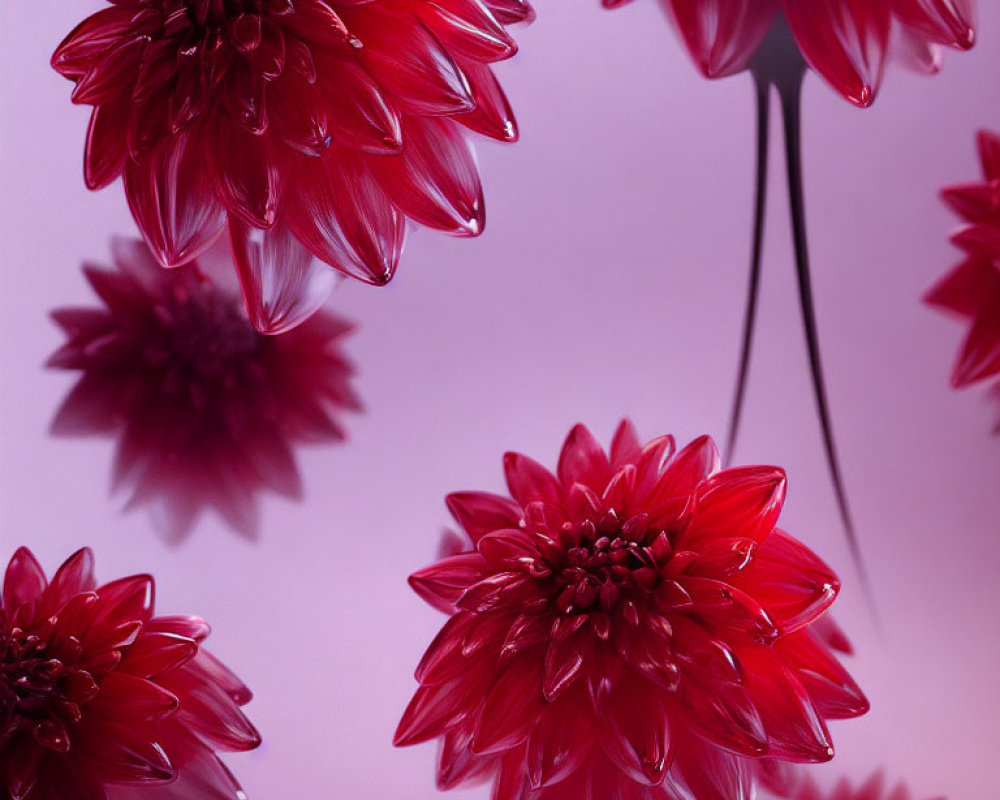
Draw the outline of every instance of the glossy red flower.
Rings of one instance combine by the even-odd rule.
[[[104,308],[64,308],[52,313],[68,340],[51,358],[48,365],[83,373],[55,417],[52,431],[63,436],[102,435],[117,439],[112,488],[128,497],[126,507],[148,506],[160,529],[174,542],[188,533],[203,510],[213,508],[234,528],[248,537],[258,533],[256,496],[267,489],[294,499],[302,494],[292,446],[298,443],[341,441],[345,435],[338,416],[361,408],[349,382],[354,369],[340,348],[351,326],[328,312],[319,312],[298,328],[279,336],[265,336],[252,328],[235,293],[226,291],[201,271],[197,262],[170,270],[160,270],[140,241],[115,241],[115,272],[85,267],[86,278],[104,303]]]
[[[250,701],[251,693],[238,678],[201,646],[210,629],[200,617],[154,615],[154,581],[150,575],[133,576],[97,586],[90,549],[80,550],[60,567],[50,583],[30,550],[22,548],[15,553],[6,570],[0,604],[0,799],[14,800],[241,800],[245,797],[234,777],[218,759],[215,751],[243,751],[257,747],[261,738],[239,708]]]
[[[968,50],[974,43],[974,0],[812,0],[661,0],[698,67],[709,78],[723,77],[745,70],[779,13],[785,16],[805,60],[842,96],[860,106],[868,106],[875,100],[887,56],[891,50],[918,68],[933,72],[940,68],[939,44]],[[603,0],[605,7],[619,6],[628,0]]]
[[[958,185],[947,188],[942,193],[945,200],[967,223],[953,235],[953,241],[966,252],[966,259],[949,273],[926,294],[925,301],[932,305],[969,321],[971,326],[952,373],[952,385],[957,388],[1000,377],[1000,137],[988,131],[979,131],[978,142],[984,177],[983,182]],[[1000,383],[995,390],[1000,392]]]
[[[291,320],[298,322],[316,308],[313,294],[326,272],[312,256],[361,281],[383,285],[393,276],[403,243],[405,218],[458,235],[475,235],[483,231],[484,209],[478,172],[463,128],[506,142],[518,137],[512,111],[488,64],[514,55],[517,47],[503,26],[532,16],[526,0],[117,0],[85,20],[60,44],[51,61],[56,71],[75,82],[72,101],[93,106],[83,168],[88,188],[100,189],[122,174],[130,208],[153,254],[166,267],[188,263],[209,247],[227,226],[249,309],[263,310],[276,294],[302,296]],[[269,331],[267,314],[257,313],[254,322]]]
[[[416,669],[420,686],[400,721],[394,742],[406,746],[441,736],[438,784],[443,788],[494,779],[494,800],[676,800],[741,800],[752,796],[758,760],[765,757],[801,762],[825,761],[833,755],[825,719],[858,716],[868,709],[863,694],[810,627],[834,600],[839,584],[833,572],[802,544],[776,528],[785,493],[785,474],[773,466],[720,470],[716,446],[705,436],[676,453],[672,437],[663,436],[642,447],[630,422],[620,425],[607,454],[586,428],[577,425],[566,440],[555,476],[527,456],[510,453],[503,462],[512,499],[476,492],[449,495],[447,503],[472,546],[410,576],[411,586],[430,604],[451,616]]]

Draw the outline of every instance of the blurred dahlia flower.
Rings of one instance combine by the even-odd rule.
[[[978,146],[984,177],[982,182],[947,187],[942,194],[947,204],[967,222],[953,237],[953,241],[966,252],[966,259],[929,290],[925,298],[927,303],[970,321],[971,326],[953,370],[952,385],[958,389],[981,381],[1000,378],[1000,137],[988,131],[979,131]],[[1000,397],[1000,381],[993,391]]]
[[[129,206],[155,258],[165,266],[185,265],[205,250],[227,228],[249,309],[267,309],[275,292],[299,297],[285,324],[295,324],[314,310],[333,277],[314,257],[365,283],[384,284],[392,278],[403,245],[405,218],[457,235],[477,235],[484,227],[484,207],[477,168],[463,127],[505,142],[518,137],[512,111],[488,64],[512,56],[517,48],[504,26],[532,16],[526,0],[116,0],[78,25],[56,49],[51,65],[75,83],[72,102],[93,106],[84,159],[87,187],[98,190],[122,174]],[[268,313],[251,315],[261,330],[271,330]]]
[[[900,783],[893,787],[888,787],[884,774],[880,771],[871,776],[866,782],[856,787],[845,779],[840,780],[832,791],[827,792],[821,791],[810,778],[806,778],[793,793],[779,796],[788,800],[912,800],[913,795],[905,785]],[[945,800],[942,796],[935,800]]]
[[[974,0],[777,0],[661,0],[698,67],[709,78],[723,77],[745,70],[778,14],[784,15],[806,62],[840,94],[855,105],[868,106],[875,100],[888,53],[894,52],[913,66],[932,73],[940,68],[940,44],[967,50],[974,45]],[[606,7],[620,6],[629,0],[603,0]]]
[[[202,647],[210,627],[197,616],[154,616],[154,580],[149,574],[129,577],[98,586],[94,576],[92,551],[83,549],[64,562],[50,583],[31,552],[23,547],[15,553],[6,570],[0,602],[0,797],[4,800],[239,800],[245,797],[236,780],[216,756],[216,751],[245,751],[259,746],[260,736],[239,708],[251,700],[251,693],[236,676]]]
[[[716,446],[705,436],[677,452],[669,435],[642,446],[631,423],[624,421],[607,454],[584,426],[575,427],[565,442],[555,476],[527,456],[510,453],[503,460],[511,498],[473,492],[449,495],[447,504],[469,539],[466,549],[410,576],[414,591],[450,617],[416,669],[419,686],[396,731],[395,744],[408,745],[441,737],[437,782],[444,789],[492,779],[494,800],[743,800],[751,797],[765,757],[800,762],[826,761],[834,755],[825,720],[858,716],[869,707],[861,691],[810,627],[834,600],[840,584],[832,571],[802,544],[776,527],[785,492],[785,473],[771,466],[720,470]]]
[[[148,506],[157,525],[174,543],[189,533],[203,509],[214,508],[231,527],[251,538],[258,532],[257,495],[267,489],[297,500],[302,492],[292,444],[341,441],[346,437],[338,415],[361,408],[349,381],[354,369],[340,348],[352,326],[328,312],[319,312],[298,328],[276,337],[259,334],[247,320],[235,291],[227,291],[202,272],[198,262],[170,270],[159,269],[140,241],[119,240],[114,243],[115,271],[84,267],[87,279],[104,304],[103,308],[63,308],[52,313],[68,340],[49,360],[49,366],[82,373],[53,420],[53,433],[64,436],[101,435],[117,440],[111,488],[127,496],[126,508]]]

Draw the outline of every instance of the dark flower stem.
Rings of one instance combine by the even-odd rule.
[[[767,193],[770,109],[770,81],[755,69],[753,75],[756,90],[757,134],[756,189],[752,250],[739,370],[735,389],[725,450],[725,463],[728,467],[732,460],[740,425],[748,378],[758,302]]]
[[[787,177],[800,303],[816,405],[822,432],[826,457],[839,511],[846,534],[851,555],[859,576],[862,589],[874,615],[876,611],[874,592],[864,560],[848,500],[833,431],[825,380],[822,365],[812,288],[805,213],[801,151],[801,102],[804,71],[800,71],[797,80],[778,85],[784,123]]]
[[[835,442],[821,358],[811,278],[806,222],[802,168],[801,103],[803,82],[807,67],[783,17],[779,17],[758,51],[750,68],[757,94],[757,177],[753,248],[740,363],[731,413],[726,452],[727,463],[731,459],[737,438],[745,396],[758,303],[768,164],[769,95],[772,86],[777,90],[782,110],[789,199],[800,304],[807,347],[814,395],[824,444],[825,455],[849,549],[867,601],[877,626],[879,622],[873,587],[870,581],[851,512]]]

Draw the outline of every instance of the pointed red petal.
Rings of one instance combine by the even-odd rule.
[[[405,228],[405,219],[369,172],[367,166],[355,155],[341,149],[311,165],[311,169],[300,172],[299,179],[290,187],[286,222],[297,238],[319,258],[345,274],[371,284],[382,285],[392,279],[402,250]],[[379,160],[397,157],[384,155]]]
[[[397,206],[410,218],[422,224],[457,235],[472,236],[481,234],[485,224],[483,195],[477,168],[469,145],[459,127],[448,120],[428,117],[411,118],[406,119],[403,129],[403,147],[399,155],[382,157],[371,161],[371,167],[381,186]]]
[[[469,553],[449,557],[414,573],[408,579],[413,590],[432,606],[447,613],[454,613],[455,604],[466,590],[486,575],[486,561],[479,553]]]
[[[445,500],[449,510],[455,519],[468,534],[474,545],[486,534],[500,529],[517,528],[522,517],[521,508],[511,499],[497,495],[481,492],[464,492],[449,494]]]
[[[884,3],[872,3],[868,0],[815,0],[809,3],[784,3],[785,15],[807,62],[850,102],[863,107],[869,106],[874,100],[881,80],[891,27],[891,9]]]
[[[140,161],[127,160],[124,171],[124,183],[129,206],[151,251],[162,265],[172,267],[191,262],[209,248],[222,231],[225,224],[224,210],[215,193],[213,183],[204,164],[204,154],[198,139],[189,133],[182,133],[165,140],[159,147],[143,156]]]
[[[27,547],[21,547],[15,552],[6,569],[3,586],[3,607],[8,615],[12,615],[17,607],[39,599],[46,588],[48,583],[43,570],[32,552]]]
[[[507,485],[512,496],[522,508],[533,502],[539,501],[548,505],[559,505],[561,497],[561,489],[555,477],[544,467],[532,458],[518,453],[508,452],[504,457],[504,468]]]
[[[780,0],[667,0],[664,4],[680,33],[693,59],[706,77],[717,78],[736,73],[744,69],[766,33],[780,4]]]
[[[782,510],[787,483],[784,471],[773,467],[742,467],[720,471],[700,484],[694,496],[693,514],[690,525],[681,538],[679,545],[681,549],[698,550],[700,545],[721,538],[742,538],[762,542],[772,532]]]
[[[280,334],[298,326],[320,309],[337,283],[337,273],[328,266],[317,261],[311,252],[300,243],[286,226],[280,223],[268,230],[250,227],[242,220],[230,216],[230,241],[249,317],[255,328],[263,334]]]

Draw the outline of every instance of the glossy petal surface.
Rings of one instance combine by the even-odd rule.
[[[858,106],[870,106],[878,92],[885,64],[890,55],[927,74],[940,69],[939,44],[966,50],[975,44],[975,0],[736,0],[660,0],[693,59],[706,78],[720,78],[746,69],[779,12],[785,16],[805,61],[843,97]],[[624,4],[613,0],[605,0],[604,5],[611,8]]]

